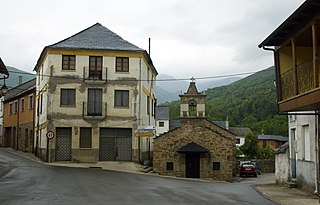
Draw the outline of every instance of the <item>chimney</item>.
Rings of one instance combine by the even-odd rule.
[[[20,86],[23,82],[23,76],[18,76],[19,80],[19,84]]]

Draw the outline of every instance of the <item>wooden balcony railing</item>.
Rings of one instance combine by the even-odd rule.
[[[280,75],[281,81],[281,100],[284,100],[299,94],[302,94],[309,91],[314,89],[314,79],[313,64],[313,60],[309,60],[297,65],[296,69],[297,79],[297,93],[295,93],[294,85],[294,81],[293,68],[286,72]],[[319,65],[320,58],[317,58],[318,63],[316,64]],[[320,68],[319,71],[320,73]]]

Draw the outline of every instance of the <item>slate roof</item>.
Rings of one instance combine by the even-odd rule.
[[[212,120],[214,121],[210,121],[212,122],[220,127],[224,129],[227,129],[227,121],[221,120]]]
[[[205,153],[209,152],[209,150],[196,143],[192,142],[190,143],[189,143],[183,146],[178,149],[177,150],[178,153]]]
[[[86,49],[93,50],[91,49],[98,50],[110,50],[133,51],[144,51],[144,50],[129,42],[125,40],[121,37],[107,28],[103,26],[99,23],[97,23],[92,26],[72,36],[52,45],[48,46],[49,48],[68,49]]]
[[[156,109],[156,119],[159,120],[169,120],[169,107],[159,106],[157,106]]]
[[[16,98],[19,98],[19,96],[33,89],[35,89],[36,84],[36,80],[34,77],[33,79],[22,84],[17,86],[18,87],[13,88],[8,91],[4,97],[4,102],[12,100]]]
[[[258,139],[261,140],[273,140],[277,141],[286,142],[288,141],[288,137],[281,136],[277,135],[264,135],[260,134],[259,136],[258,134]]]
[[[45,47],[41,53],[36,65],[33,71],[36,71],[45,55],[47,50],[52,49],[63,49],[70,50],[68,49],[79,50],[92,50],[115,51],[129,51],[142,53],[152,68],[155,73],[158,74],[157,70],[156,70],[150,57],[146,50],[142,49],[135,45],[125,40],[121,37],[99,23],[97,23],[92,26],[81,31],[63,40],[51,45]]]
[[[236,136],[241,137],[245,137],[250,133],[252,133],[251,129],[246,127],[229,127],[229,131],[235,134]]]
[[[169,130],[171,131],[172,130],[180,127],[180,120],[170,120],[169,123]]]

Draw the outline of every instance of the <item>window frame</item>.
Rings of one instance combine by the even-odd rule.
[[[129,96],[130,98],[129,90],[115,90],[114,95],[114,107],[119,108],[127,108],[131,107],[128,105],[130,105],[130,101]],[[118,100],[117,100],[120,96],[120,104],[118,104]],[[123,100],[127,99],[127,101],[126,102]],[[126,95],[128,96],[123,96]]]
[[[87,115],[90,116],[102,116],[103,108],[102,110],[103,102],[103,89],[101,88],[88,88],[87,105]],[[93,100],[89,99],[92,98],[93,98]],[[99,100],[100,98],[100,102]]]
[[[61,88],[60,91],[60,107],[72,107],[76,106],[76,89],[72,88]],[[67,103],[66,103],[62,101],[67,100]],[[63,92],[68,92],[64,94],[66,95],[63,95]],[[68,98],[66,98],[62,97],[64,96],[67,95],[66,97]],[[71,91],[73,91],[73,95],[72,97],[72,93]],[[72,100],[71,97],[73,98]],[[73,100],[73,105],[72,103]],[[63,104],[64,103],[66,104]]]
[[[160,126],[158,127],[164,127],[164,121],[159,121],[158,125]]]
[[[174,162],[166,162],[166,171],[174,171]]]
[[[33,109],[34,105],[34,100],[33,102],[34,95],[29,95],[28,101],[29,99],[28,105],[28,109],[30,109],[28,110]]]
[[[23,97],[20,102],[21,106],[20,112],[23,112],[25,109],[25,101]]]
[[[79,148],[92,148],[92,128],[90,127],[80,127],[79,145]],[[85,131],[90,131],[87,133],[85,133]],[[87,139],[88,138],[90,139]]]
[[[115,72],[117,72],[128,73],[129,71],[129,57],[116,57],[115,64]],[[126,60],[128,62],[123,62]],[[125,65],[126,64],[128,65]]]
[[[18,100],[14,101],[14,106],[13,113],[17,113],[18,111],[18,101],[16,101]]]
[[[103,62],[103,57],[101,56],[89,56],[89,79],[95,79],[102,80],[102,76]],[[101,65],[98,64],[101,63]]]
[[[9,103],[9,115],[12,115],[13,113],[13,103],[11,103],[13,102]]]
[[[76,55],[62,55],[62,70],[67,71],[74,71],[76,68]],[[65,59],[66,58],[68,59]]]
[[[212,163],[213,167],[213,171],[221,171],[221,163],[219,162],[214,162]]]

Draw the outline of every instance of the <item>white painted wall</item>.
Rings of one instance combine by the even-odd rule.
[[[316,135],[316,127],[317,119],[315,115],[294,115],[296,116],[289,116],[289,141],[290,177],[293,177],[294,167],[291,167],[295,165],[297,182],[298,182],[300,186],[304,187],[312,191],[316,189],[316,163],[317,159],[316,154],[316,148],[317,144]],[[309,114],[315,113],[313,112],[309,112]]]
[[[169,120],[157,120],[156,127],[156,136],[158,136],[164,133],[169,131]],[[162,122],[164,123],[164,126],[162,127],[159,126],[159,123]]]

